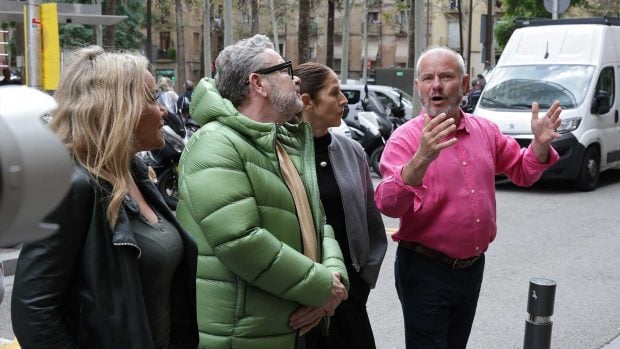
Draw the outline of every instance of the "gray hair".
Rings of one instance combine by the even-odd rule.
[[[226,47],[222,50],[215,61],[216,73],[215,77],[217,89],[223,97],[229,99],[236,108],[244,102],[248,94],[248,86],[246,82],[251,73],[262,68],[265,63],[264,52],[269,49],[274,49],[273,45],[267,36],[261,34],[257,34],[250,38],[244,39]]]
[[[458,72],[462,78],[465,73],[465,66],[463,58],[460,54],[453,50],[449,48],[442,46],[437,46],[430,48],[422,53],[417,62],[416,67],[416,76],[419,76],[420,63],[424,58],[429,57],[434,57],[439,58],[440,56],[447,55],[451,56],[457,61],[458,67]]]

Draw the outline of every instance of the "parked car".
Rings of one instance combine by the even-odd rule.
[[[360,111],[373,111],[379,115],[386,118],[393,114],[395,109],[401,107],[404,111],[404,118],[408,120],[414,117],[413,112],[413,97],[401,90],[395,87],[380,85],[348,84],[341,85],[342,92],[348,98],[349,115],[355,116]],[[362,104],[365,98],[368,104],[365,110]],[[366,87],[368,92],[366,94]]]

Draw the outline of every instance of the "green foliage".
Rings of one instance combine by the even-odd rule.
[[[142,28],[145,18],[145,6],[144,1],[138,0],[128,0],[119,2],[117,10],[117,14],[127,16],[128,18],[118,23],[115,32],[115,39],[117,47],[124,49],[138,49],[142,47],[145,40],[145,35],[139,30]]]
[[[74,48],[86,46],[90,45],[94,43],[93,36],[93,32],[92,28],[79,24],[59,24],[59,39],[61,48]]]
[[[511,16],[504,16],[501,21],[498,22],[495,26],[494,32],[499,46],[504,47],[513,32],[516,28],[515,18]]]
[[[395,5],[396,11],[399,12],[408,11],[409,9],[409,1],[407,0],[400,0],[395,3]]]
[[[551,18],[551,13],[546,10],[542,0],[501,0],[503,10],[504,8],[506,14],[499,23],[495,26],[494,32],[498,42],[501,47],[505,45],[512,33],[516,28],[515,19],[520,18]],[[571,6],[586,8],[590,5],[588,0],[571,0]]]

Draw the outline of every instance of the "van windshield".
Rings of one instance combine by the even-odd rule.
[[[572,109],[578,107],[584,100],[594,72],[594,66],[582,65],[529,65],[521,66],[496,67],[480,98],[480,106],[492,109],[519,109],[530,110],[532,102],[537,102],[542,109],[548,109],[555,100],[559,100],[563,109]]]

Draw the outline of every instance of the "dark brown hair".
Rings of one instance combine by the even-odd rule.
[[[332,73],[331,69],[323,64],[308,62],[309,63],[304,63],[298,66],[294,69],[294,74],[299,77],[301,81],[300,90],[300,94],[307,94],[314,100],[317,94],[326,84],[328,76]]]

